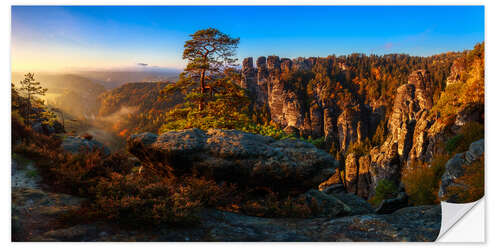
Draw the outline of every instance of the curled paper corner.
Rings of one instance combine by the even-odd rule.
[[[457,240],[447,237],[443,237],[445,234],[478,204],[481,203],[481,209],[484,209],[484,197],[476,201],[468,203],[455,203],[441,202],[442,217],[441,224],[440,232],[437,238],[436,237],[436,242],[466,242],[469,240],[463,239]],[[484,242],[484,236],[483,234],[482,238],[473,242]],[[484,228],[484,213],[480,214],[482,217],[482,225]],[[476,230],[476,228],[468,228],[471,230]],[[477,231],[474,231],[476,234],[477,236]],[[483,230],[480,232],[484,234]],[[480,225],[481,224],[475,224]]]

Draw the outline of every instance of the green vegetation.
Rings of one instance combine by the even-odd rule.
[[[275,126],[271,125],[270,121],[261,124],[255,121],[263,115],[252,113],[251,102],[247,92],[236,84],[241,80],[239,72],[232,67],[235,61],[234,56],[239,40],[228,36],[215,29],[210,28],[205,30],[201,30],[191,35],[192,39],[185,42],[183,58],[188,60],[188,64],[184,72],[180,75],[180,79],[177,83],[166,86],[162,92],[164,99],[168,101],[177,93],[181,92],[185,93],[184,102],[179,104],[167,112],[159,131],[160,133],[168,131],[195,128],[206,130],[211,128],[228,129],[236,129],[248,132],[260,134],[277,138],[287,138],[291,137]]]
[[[275,126],[267,124],[262,125],[260,124],[251,123],[241,128],[242,131],[272,137],[276,139],[280,139],[295,138],[294,136],[286,133],[283,130],[279,129]]]
[[[469,146],[472,142],[476,141],[484,137],[484,125],[477,122],[468,122],[461,127],[457,135],[449,139],[446,143],[445,147],[448,153],[453,154],[464,152],[468,150]]]
[[[208,28],[196,32],[190,35],[192,39],[185,42],[184,48],[183,57],[188,63],[184,71],[180,76],[180,80],[174,86],[164,89],[168,93],[178,88],[185,89],[195,86],[196,90],[190,89],[191,94],[189,98],[195,99],[201,112],[204,108],[206,98],[211,97],[218,93],[217,88],[217,83],[221,83],[221,77],[224,77],[224,71],[230,67],[236,62],[235,55],[235,51],[239,42],[239,38],[232,38],[216,29],[212,28]],[[195,90],[200,95],[194,95]]]
[[[44,96],[48,89],[41,86],[40,83],[35,81],[33,73],[27,73],[24,80],[20,81],[20,86],[19,91],[24,93],[26,102],[25,116],[26,118],[27,124],[31,125],[31,120],[33,119],[33,115],[37,115],[33,111],[33,109],[43,104],[43,101],[39,99],[40,96]]]
[[[369,201],[372,205],[377,206],[384,200],[387,199],[395,198],[397,195],[399,190],[396,184],[389,180],[383,179],[379,181],[378,181],[375,189],[375,193],[374,195]]]

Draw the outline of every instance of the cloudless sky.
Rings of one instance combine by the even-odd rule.
[[[185,65],[182,59],[183,43],[197,30],[209,27],[214,27],[231,36],[240,38],[240,45],[237,51],[238,58],[276,55],[283,57],[342,55],[356,52],[370,54],[404,53],[412,55],[425,56],[444,52],[471,49],[475,43],[484,41],[484,7],[480,6],[271,6],[264,7],[256,6],[160,6],[67,6],[63,7],[13,6],[12,11],[12,31],[11,48],[12,71],[42,70],[49,71],[103,68],[107,69],[136,67],[139,62],[149,66],[181,68]]]

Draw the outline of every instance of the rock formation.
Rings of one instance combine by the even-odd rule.
[[[255,98],[255,105],[262,107],[268,107],[271,119],[287,131],[301,136],[324,137],[328,144],[333,144],[342,152],[346,152],[350,145],[361,142],[366,138],[371,138],[377,125],[384,117],[387,109],[391,110],[387,124],[387,138],[382,145],[372,148],[369,154],[363,155],[346,155],[345,178],[346,190],[366,198],[373,195],[376,184],[380,179],[387,179],[399,185],[402,169],[410,165],[413,161],[429,162],[432,158],[435,147],[444,126],[436,123],[436,118],[429,113],[433,105],[430,73],[425,70],[415,70],[408,77],[408,82],[397,89],[392,109],[377,101],[363,104],[353,93],[347,100],[342,100],[342,106],[338,106],[323,90],[328,87],[322,83],[314,83],[308,95],[313,97],[305,101],[301,99],[301,94],[294,84],[290,77],[291,70],[308,72],[312,70],[317,59],[313,58],[299,58],[292,60],[275,56],[259,57],[257,61],[257,68],[254,68],[252,58],[245,59],[242,68],[242,79],[241,86],[248,89]],[[328,184],[343,183],[338,176],[330,180]],[[338,64],[346,70],[349,66]]]
[[[274,140],[273,138],[234,130],[227,130],[211,129],[206,132],[198,129],[189,129],[177,132],[173,131],[158,135],[147,133],[131,136],[128,143],[130,152],[136,155],[139,159],[158,162],[165,164],[173,168],[175,174],[181,174],[193,171],[206,177],[221,181],[229,181],[245,186],[260,186],[286,192],[290,190],[305,191],[315,188],[334,173],[339,163],[324,151],[318,149],[311,144],[298,140],[289,139],[285,140]]]
[[[388,137],[382,146],[373,148],[370,153],[371,163],[369,173],[370,171],[374,186],[380,179],[387,179],[399,185],[401,175],[401,171],[405,163],[409,163],[416,160],[430,160],[430,155],[432,151],[429,147],[429,141],[431,139],[428,132],[434,121],[428,113],[432,107],[432,99],[429,91],[430,81],[429,73],[424,70],[413,71],[408,78],[408,83],[403,85],[398,88],[391,114],[388,121]],[[374,188],[370,189],[373,193]]]
[[[90,152],[96,150],[100,151],[101,152],[105,155],[109,155],[110,153],[110,149],[100,142],[95,140],[91,138],[87,138],[80,136],[66,136],[63,140],[61,146],[63,149],[69,152],[74,154],[82,152]]]
[[[293,72],[311,72],[317,58],[297,58],[292,60],[275,56],[268,57],[258,57],[255,69],[252,57],[244,59],[242,66],[242,79],[240,86],[247,89],[254,98],[254,102],[259,108],[266,107],[273,122],[277,124],[284,129],[295,131],[301,136],[306,137],[310,136],[314,138],[325,137],[327,142],[341,145],[341,150],[345,151],[350,143],[358,141],[367,137],[368,133],[369,121],[364,120],[363,112],[367,112],[358,100],[350,100],[349,109],[339,109],[326,93],[327,86],[323,83],[314,85],[314,98],[310,100],[303,100],[303,94],[294,85]]]

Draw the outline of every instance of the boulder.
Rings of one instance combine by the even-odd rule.
[[[319,184],[333,175],[339,164],[333,157],[309,143],[299,140],[292,139],[276,140],[270,137],[247,133],[235,130],[229,130],[211,129],[206,132],[198,129],[189,129],[180,131],[171,131],[158,136],[150,133],[144,133],[131,136],[128,141],[128,148],[130,152],[142,160],[161,165],[168,165],[173,169],[173,173],[177,175],[194,172],[202,176],[220,181],[227,181],[236,183],[243,186],[268,187],[276,191],[284,191],[295,190],[304,192],[312,188],[317,188]]]
[[[322,213],[317,216],[322,217],[330,217],[330,218],[343,216],[350,215],[353,210],[347,205],[339,199],[334,196],[326,194],[326,193],[319,191],[315,189],[312,189],[304,194],[305,198],[308,203],[317,202],[316,204],[319,205],[321,212]]]
[[[389,214],[395,212],[395,211],[408,206],[408,197],[406,193],[405,192],[401,192],[399,193],[398,193],[397,197],[390,199],[386,199],[381,202],[375,211],[378,214]]]
[[[375,212],[374,208],[365,200],[362,198],[356,195],[349,193],[343,192],[339,192],[327,193],[328,189],[323,192],[326,193],[330,196],[334,197],[339,200],[341,201],[350,208],[350,215],[371,214]]]
[[[334,184],[330,185],[325,187],[325,186],[322,187],[321,185],[325,183],[324,181],[320,186],[320,191],[322,191],[328,194],[346,193],[346,190],[343,184],[342,183]]]
[[[94,150],[98,150],[104,154],[105,155],[109,155],[110,153],[110,149],[100,142],[93,139],[86,138],[78,136],[68,136],[63,139],[63,140],[61,145],[63,149],[73,154],[75,154],[83,152],[89,152]]]

